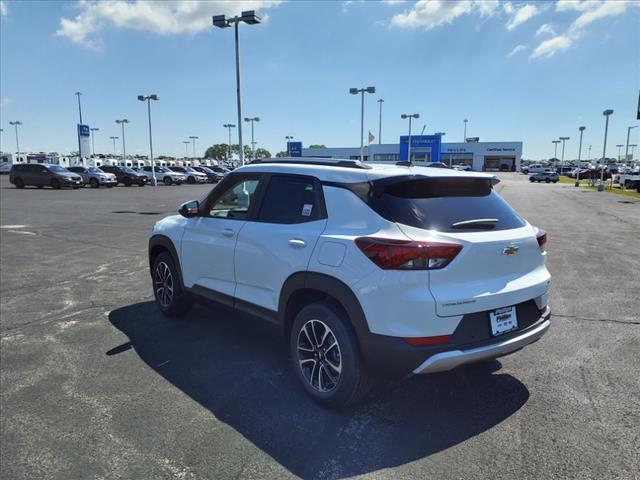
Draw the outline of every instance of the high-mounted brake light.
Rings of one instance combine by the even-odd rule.
[[[399,240],[369,237],[360,237],[355,240],[356,245],[370,260],[383,269],[422,270],[443,268],[453,260],[462,249],[462,245],[451,243]]]
[[[536,236],[537,241],[541,250],[544,251],[545,249],[545,245],[547,241],[547,235],[546,231],[542,229],[538,229]]]

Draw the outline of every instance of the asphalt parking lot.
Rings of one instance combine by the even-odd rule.
[[[497,361],[385,386],[356,407],[338,412],[320,409],[305,396],[288,367],[287,350],[276,333],[258,320],[221,309],[196,308],[183,320],[164,319],[153,306],[145,245],[153,222],[176,210],[180,202],[201,197],[211,186],[195,186],[65,190],[13,189],[5,175],[0,180],[0,313],[1,475],[6,479],[167,478],[341,478],[361,475],[370,478],[521,478],[640,479],[640,201],[611,194],[580,190],[566,184],[531,184],[523,174],[505,174],[497,189],[523,216],[549,233],[547,262],[553,278],[551,331],[539,343]]]

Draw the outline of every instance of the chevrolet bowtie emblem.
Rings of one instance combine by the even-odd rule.
[[[511,245],[509,246],[504,248],[502,253],[509,256],[514,254],[518,252],[519,251],[519,247]]]

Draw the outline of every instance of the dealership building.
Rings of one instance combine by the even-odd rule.
[[[476,171],[519,171],[522,152],[522,142],[481,142],[476,138],[469,138],[466,142],[454,143],[443,143],[441,135],[417,135],[411,137],[411,159],[413,164],[418,165],[434,162],[442,162],[450,166],[461,164],[466,164]],[[400,143],[388,144],[372,144],[365,146],[363,156],[365,161],[373,162],[390,163],[408,160],[408,136],[400,136]],[[332,148],[301,148],[299,142],[300,156],[309,157],[355,159],[360,159],[360,147]]]

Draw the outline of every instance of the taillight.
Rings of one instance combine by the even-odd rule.
[[[383,269],[422,270],[443,268],[453,260],[462,248],[460,244],[389,239],[369,237],[360,237],[355,240],[356,245],[370,260]]]
[[[538,229],[536,236],[537,241],[541,250],[544,251],[546,242],[547,242],[547,232],[542,229]]]

